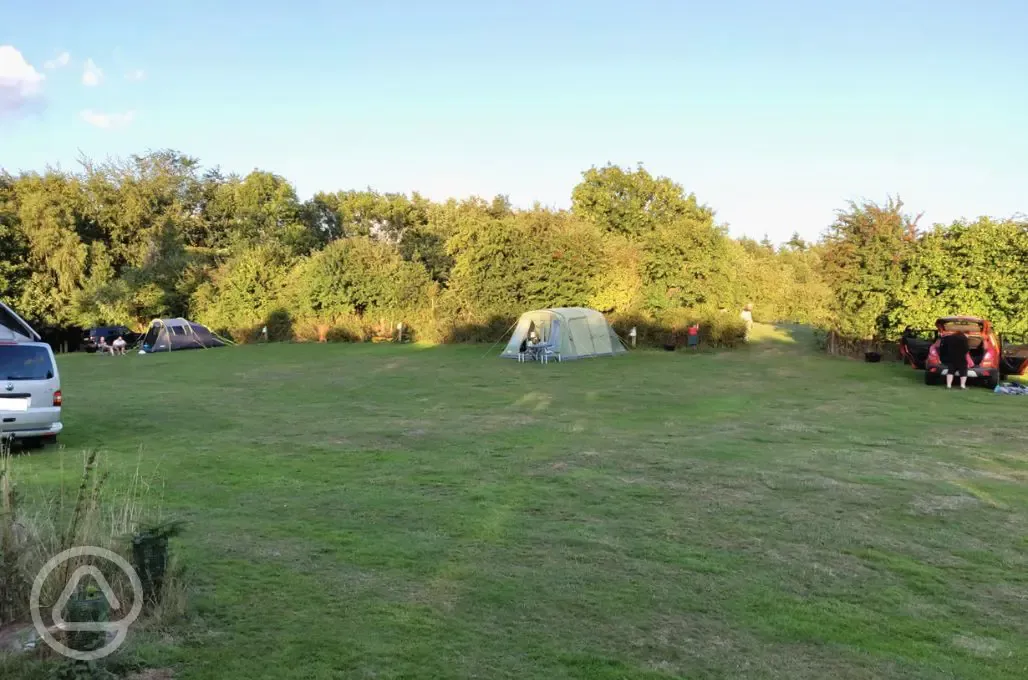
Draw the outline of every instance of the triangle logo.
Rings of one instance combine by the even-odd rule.
[[[69,631],[104,631],[109,630],[113,627],[111,622],[67,622],[63,617],[63,613],[83,578],[90,576],[103,594],[112,610],[119,610],[121,605],[109,583],[97,567],[90,565],[84,565],[75,570],[54,606],[52,615],[54,624],[62,630]]]

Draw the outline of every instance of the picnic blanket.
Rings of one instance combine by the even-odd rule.
[[[1028,395],[1028,386],[1011,383],[1007,383],[997,386],[994,390],[995,393],[999,394]]]

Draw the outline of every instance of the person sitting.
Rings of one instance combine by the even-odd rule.
[[[111,346],[107,342],[105,336],[100,336],[97,345],[97,351],[101,354],[106,354],[111,350]]]
[[[113,354],[125,355],[126,353],[127,343],[122,336],[118,336],[113,343],[111,350]]]

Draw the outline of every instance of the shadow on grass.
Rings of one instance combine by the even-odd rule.
[[[817,352],[817,344],[814,329],[806,325],[781,323],[773,324],[755,323],[752,329],[747,343],[750,348],[762,349],[787,350],[799,353],[812,353]]]

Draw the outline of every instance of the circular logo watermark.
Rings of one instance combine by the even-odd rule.
[[[109,550],[91,546],[83,546],[68,549],[54,556],[44,564],[34,580],[30,598],[30,609],[34,626],[41,637],[54,651],[70,659],[85,661],[101,659],[115,652],[126,639],[129,628],[140,615],[143,605],[143,591],[141,581],[136,571],[124,558]],[[112,563],[125,573],[132,587],[134,599],[131,609],[125,617],[118,621],[80,622],[66,622],[63,617],[64,609],[84,577],[91,576],[105,597],[112,610],[121,610],[121,604],[106,579],[97,567],[92,565],[82,565],[73,572],[53,608],[51,616],[56,628],[65,632],[104,632],[109,639],[99,650],[81,651],[69,648],[54,637],[44,622],[40,609],[39,599],[46,580],[55,569],[71,559],[89,556]]]

